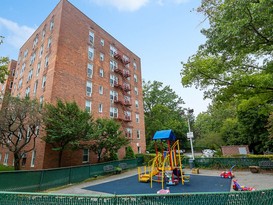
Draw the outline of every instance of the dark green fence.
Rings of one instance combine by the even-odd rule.
[[[121,163],[126,163],[126,169],[134,168],[141,164],[141,159],[135,159],[115,161],[109,162],[83,166],[62,168],[45,170],[29,171],[0,172],[0,190],[3,191],[33,192],[46,190],[52,188],[83,181],[86,179],[105,174],[103,167],[109,165],[113,165],[113,167],[117,167]]]
[[[269,205],[273,204],[273,190],[263,190],[261,191],[247,192],[213,193],[176,194],[160,195],[151,194],[147,195],[106,195],[102,196],[94,195],[74,195],[48,194],[26,193],[14,193],[0,192],[0,204],[3,205],[258,205]]]
[[[209,167],[218,168],[230,168],[234,165],[236,165],[236,168],[247,168],[250,166],[259,166],[259,162],[264,161],[270,161],[270,159],[266,157],[262,158],[245,158],[241,157],[243,158],[195,158],[194,162],[195,166],[196,167],[203,168],[201,167],[211,168]],[[182,163],[187,166],[188,164],[189,166],[189,158],[184,158]]]

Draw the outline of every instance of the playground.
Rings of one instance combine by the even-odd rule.
[[[170,130],[163,130],[161,131],[157,131],[154,136],[156,155],[153,159],[149,161],[147,165],[120,175],[114,175],[104,179],[96,180],[92,183],[86,183],[81,185],[81,187],[74,187],[72,191],[68,189],[56,192],[59,193],[93,194],[112,194],[116,195],[139,194],[156,194],[179,193],[213,192],[227,192],[239,190],[242,191],[248,191],[255,190],[260,183],[255,182],[254,186],[248,183],[253,179],[252,175],[249,179],[245,178],[249,186],[241,185],[240,184],[245,181],[240,179],[250,174],[243,173],[239,178],[240,183],[236,180],[232,180],[234,176],[232,169],[234,166],[228,171],[221,171],[213,172],[206,169],[205,174],[191,173],[192,170],[185,170],[183,166],[180,154],[177,150],[180,150],[179,141],[175,139],[174,133]],[[163,140],[167,144],[167,148],[162,149],[162,144]],[[268,183],[267,179],[262,179],[262,175],[260,182],[263,180]],[[269,188],[273,188],[271,187],[265,187],[264,189]],[[250,185],[254,187],[249,188]]]

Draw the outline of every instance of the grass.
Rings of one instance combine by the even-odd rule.
[[[14,171],[14,167],[10,166],[8,166],[0,165],[0,172],[9,171]]]

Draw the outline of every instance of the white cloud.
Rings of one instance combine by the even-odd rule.
[[[35,30],[34,28],[31,28],[23,25],[23,26],[18,25],[17,23],[0,17],[0,27],[3,27],[3,29],[1,29],[1,36],[2,34],[5,38],[5,43],[9,44],[16,48],[17,49],[19,49],[28,38],[32,35]],[[4,29],[4,33],[3,31]]]
[[[122,11],[135,11],[146,5],[149,1],[150,0],[91,0],[100,5],[108,5],[113,6],[117,8]]]
[[[161,6],[165,6],[163,5],[170,3],[181,4],[186,3],[192,0],[157,0],[157,4]]]

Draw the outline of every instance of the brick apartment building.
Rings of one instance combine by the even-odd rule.
[[[56,103],[57,98],[67,101],[75,101],[82,109],[86,109],[93,114],[94,118],[105,117],[114,118],[121,122],[124,133],[130,140],[130,145],[133,149],[135,153],[144,153],[146,148],[145,141],[144,114],[143,105],[142,88],[141,65],[140,58],[132,52],[66,0],[61,0],[58,4],[44,21],[20,49],[19,54],[18,61],[12,61],[9,67],[16,70],[10,76],[5,84],[12,96],[36,98],[41,104],[45,103]],[[37,139],[36,149],[29,153],[25,157],[23,169],[42,169],[56,167],[58,166],[58,152],[52,150],[50,146],[40,139]],[[97,160],[94,154],[88,150],[80,150],[72,152],[66,152],[62,160],[62,166],[80,165],[86,163],[95,163]],[[0,164],[12,165],[13,159],[12,153],[10,153],[2,147],[0,150]],[[119,153],[120,159],[125,155],[124,148]]]

